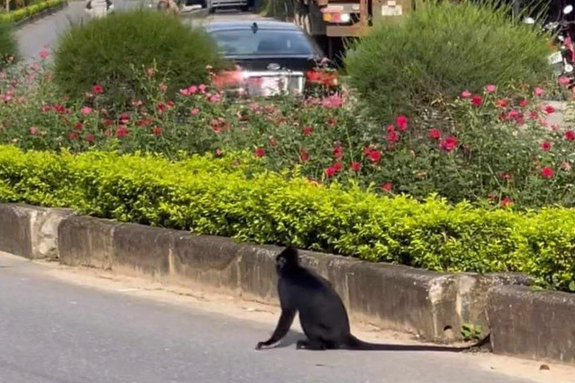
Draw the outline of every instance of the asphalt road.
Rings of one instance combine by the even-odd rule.
[[[45,49],[49,50],[57,41],[60,34],[66,30],[71,24],[80,22],[89,16],[84,12],[85,1],[71,0],[68,7],[36,22],[19,28],[16,33],[19,45],[19,50],[22,57],[29,63],[39,60],[40,52]],[[206,17],[206,12],[200,11],[197,17],[193,17],[188,13],[182,13],[182,22],[200,25],[205,22],[216,19],[223,20],[242,18],[260,18],[256,15],[236,12],[223,12]],[[119,11],[142,4],[145,0],[113,0],[115,9]]]
[[[269,325],[134,295],[70,283],[45,273],[47,266],[0,255],[0,383],[160,383],[167,382],[208,383],[220,382],[281,383],[285,382],[352,383],[375,382],[398,383],[525,383],[529,382],[479,368],[472,362],[475,356],[404,352],[296,351],[294,343],[301,335],[295,334],[281,347],[263,351],[254,351],[255,343],[267,337],[272,329]]]

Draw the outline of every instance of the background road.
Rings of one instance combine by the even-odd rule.
[[[374,382],[397,383],[525,383],[529,381],[508,377],[489,370],[478,368],[473,355],[452,355],[435,353],[330,351],[326,352],[296,351],[294,343],[300,335],[290,336],[289,346],[263,351],[254,351],[255,344],[269,335],[272,330],[271,326],[189,307],[120,292],[109,291],[70,283],[46,273],[49,266],[35,264],[22,259],[0,255],[0,383],[174,383],[226,383],[231,382],[270,383],[298,382],[305,383],[353,383]]]
[[[84,12],[85,1],[71,0],[68,7],[47,17],[43,18],[32,24],[27,25],[17,30],[16,35],[18,40],[20,53],[27,62],[33,62],[39,60],[39,55],[41,51],[48,48],[56,42],[61,33],[65,31],[73,23],[81,22],[89,16]],[[199,24],[209,20],[225,20],[243,18],[260,18],[254,14],[231,12],[220,13],[206,17],[206,12],[201,11],[198,17],[192,17],[188,14],[182,13],[182,22]],[[120,11],[132,7],[141,5],[145,1],[141,0],[113,0],[115,10]]]

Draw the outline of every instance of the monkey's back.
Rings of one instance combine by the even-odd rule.
[[[299,313],[300,322],[305,334],[311,339],[316,337],[330,343],[339,343],[344,342],[348,339],[350,332],[350,327],[348,315],[344,305],[341,299],[329,282],[321,276],[316,274],[309,270],[302,268],[300,273],[292,278],[286,278],[286,282],[294,293],[293,302]]]

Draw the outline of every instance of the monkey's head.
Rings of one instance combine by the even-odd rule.
[[[276,272],[280,275],[285,272],[293,268],[296,268],[299,264],[299,259],[298,250],[292,246],[288,246],[281,252],[276,256]]]

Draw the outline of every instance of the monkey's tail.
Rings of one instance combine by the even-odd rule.
[[[366,342],[359,339],[352,335],[351,335],[347,342],[346,347],[347,349],[369,351],[430,351],[453,352],[461,352],[481,347],[489,342],[490,342],[490,333],[484,338],[473,345],[462,347],[441,346],[425,345],[406,345],[384,344],[378,344]]]

